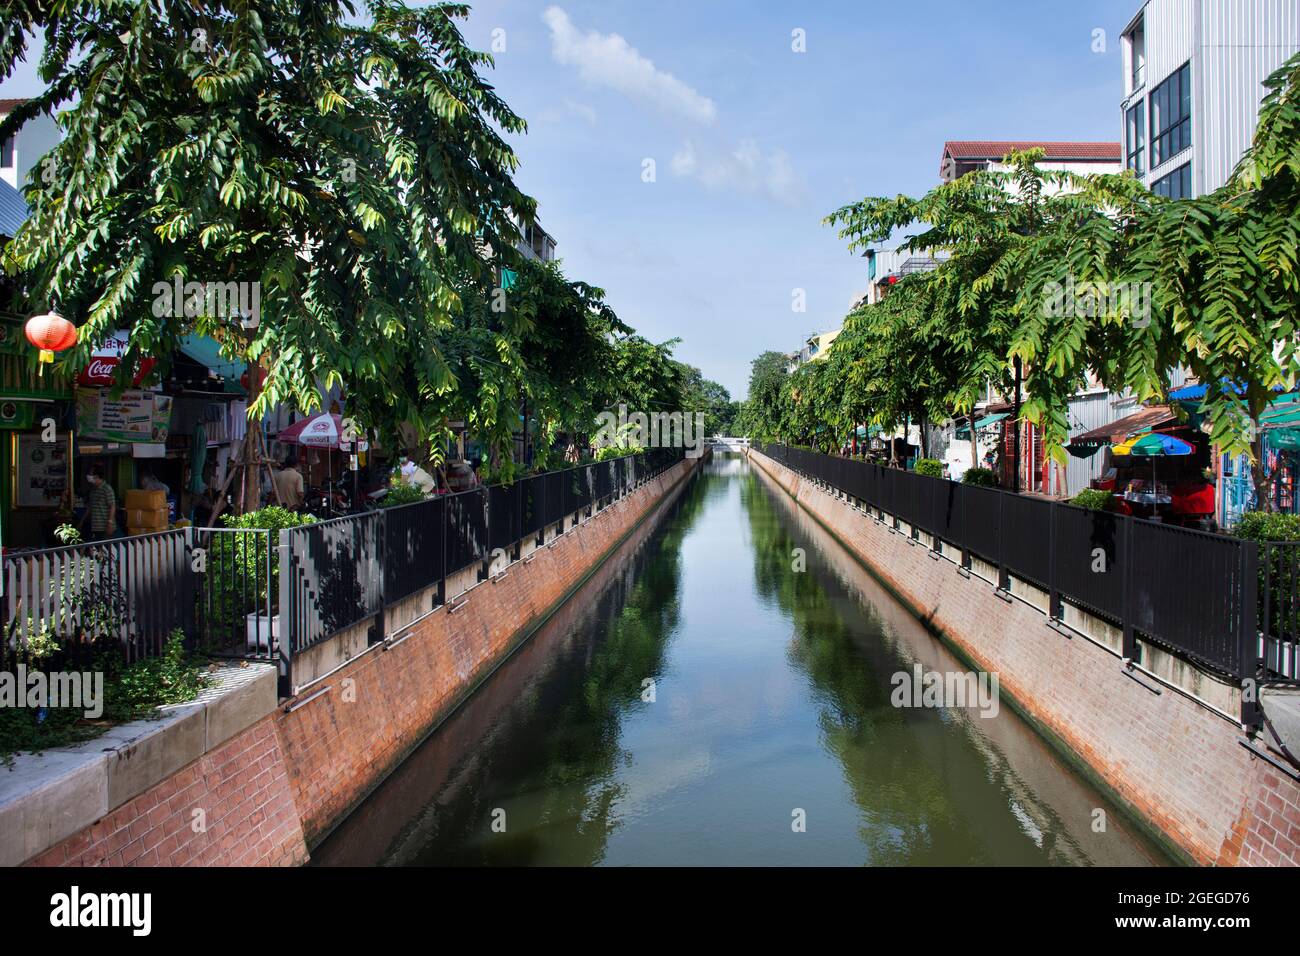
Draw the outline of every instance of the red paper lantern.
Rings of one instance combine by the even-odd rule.
[[[52,362],[54,352],[65,350],[75,345],[78,339],[77,329],[70,321],[55,313],[47,313],[31,317],[25,325],[25,334],[30,344],[41,350],[40,360],[45,363]]]

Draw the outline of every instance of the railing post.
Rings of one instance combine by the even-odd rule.
[[[1009,492],[1000,492],[998,496],[998,518],[997,553],[996,557],[998,570],[998,588],[1009,594],[1011,589],[1009,569],[1006,562],[1005,551],[1005,501]]]
[[[522,478],[516,478],[513,488],[514,510],[515,518],[512,531],[512,535],[516,538],[513,549],[513,560],[517,561],[521,559],[522,555],[523,523],[523,482]]]
[[[1049,504],[1049,565],[1047,571],[1047,575],[1049,587],[1049,619],[1057,621],[1063,617],[1062,611],[1061,597],[1056,575],[1057,559],[1057,550],[1059,546],[1058,519],[1058,503],[1054,501]]]
[[[482,510],[484,519],[485,539],[484,557],[482,561],[478,580],[487,580],[490,576],[492,553],[492,518],[491,495],[490,487],[485,486],[482,490]]]
[[[1135,587],[1133,551],[1133,536],[1134,518],[1126,515],[1123,519],[1123,531],[1121,539],[1123,543],[1123,578],[1122,657],[1128,661],[1136,661],[1137,651],[1134,624],[1136,596]]]
[[[278,544],[278,614],[271,617],[273,638],[275,630],[274,624],[277,615],[280,621],[278,646],[279,650],[279,692],[281,697],[290,697],[293,691],[292,674],[292,645],[296,631],[296,617],[294,613],[291,584],[294,577],[291,532],[288,528],[280,530]]]
[[[197,625],[195,607],[197,591],[194,583],[193,560],[194,530],[192,526],[188,526],[183,529],[182,568],[180,569],[182,580],[181,609],[180,615],[182,628],[187,637],[193,636],[192,641],[198,644]],[[269,598],[269,582],[268,584],[268,600]]]
[[[1272,603],[1272,593],[1274,584],[1272,544],[1266,541],[1262,543],[1262,566],[1264,570],[1264,592],[1262,596],[1262,617],[1257,623],[1263,642],[1263,656],[1266,666],[1280,673],[1286,673],[1285,666],[1281,658],[1281,640],[1276,641],[1277,651],[1273,650]],[[1295,677],[1294,671],[1289,676]]]
[[[1255,542],[1243,539],[1239,544],[1240,605],[1238,615],[1239,629],[1240,679],[1242,687],[1241,714],[1242,725],[1253,728],[1259,724],[1262,713],[1258,699],[1258,643],[1260,630],[1258,620],[1258,557]]]
[[[961,521],[959,526],[961,533],[960,547],[962,568],[968,571],[972,568],[972,552],[970,548],[970,502],[973,496],[972,490],[963,484],[958,484],[957,489],[960,506]]]
[[[447,602],[447,588],[446,584],[448,571],[447,566],[448,508],[450,494],[441,497],[439,544],[440,561],[439,566],[438,599],[439,606],[445,606]]]
[[[386,545],[386,510],[380,510],[375,520],[375,549],[378,568],[378,605],[375,620],[372,625],[369,643],[374,644],[384,641],[386,634],[386,566],[387,562]],[[360,517],[358,523],[366,519]]]

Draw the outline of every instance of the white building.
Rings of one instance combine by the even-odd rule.
[[[44,155],[56,146],[61,137],[57,124],[50,116],[40,115],[25,122],[20,130],[0,144],[0,179],[16,189],[22,190],[29,173]],[[0,99],[0,120],[4,119],[19,105],[25,101],[21,99]]]
[[[1300,0],[1148,0],[1123,32],[1122,46],[1125,96],[1121,102],[1125,162],[1154,192],[1177,199],[1210,193],[1224,184],[1252,140],[1265,90],[1262,81],[1300,50]]]
[[[517,250],[526,257],[538,261],[547,262],[555,259],[556,241],[535,220],[532,224],[520,223],[521,240],[516,246]]]

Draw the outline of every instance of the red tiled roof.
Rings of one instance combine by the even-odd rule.
[[[1117,142],[1000,141],[947,141],[944,145],[944,152],[955,160],[974,159],[1000,160],[1013,151],[1021,151],[1033,148],[1040,148],[1046,151],[1045,159],[1049,161],[1061,161],[1070,160],[1119,162],[1122,158],[1121,144]]]
[[[0,114],[6,114],[10,112],[17,106],[27,101],[26,98],[0,98]]]

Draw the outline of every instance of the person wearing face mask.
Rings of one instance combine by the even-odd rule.
[[[81,524],[84,530],[86,523],[90,525],[88,540],[103,540],[114,536],[116,529],[117,502],[115,492],[111,485],[105,480],[102,466],[97,464],[91,466],[88,472],[87,479],[90,486],[87,503],[87,510]]]

